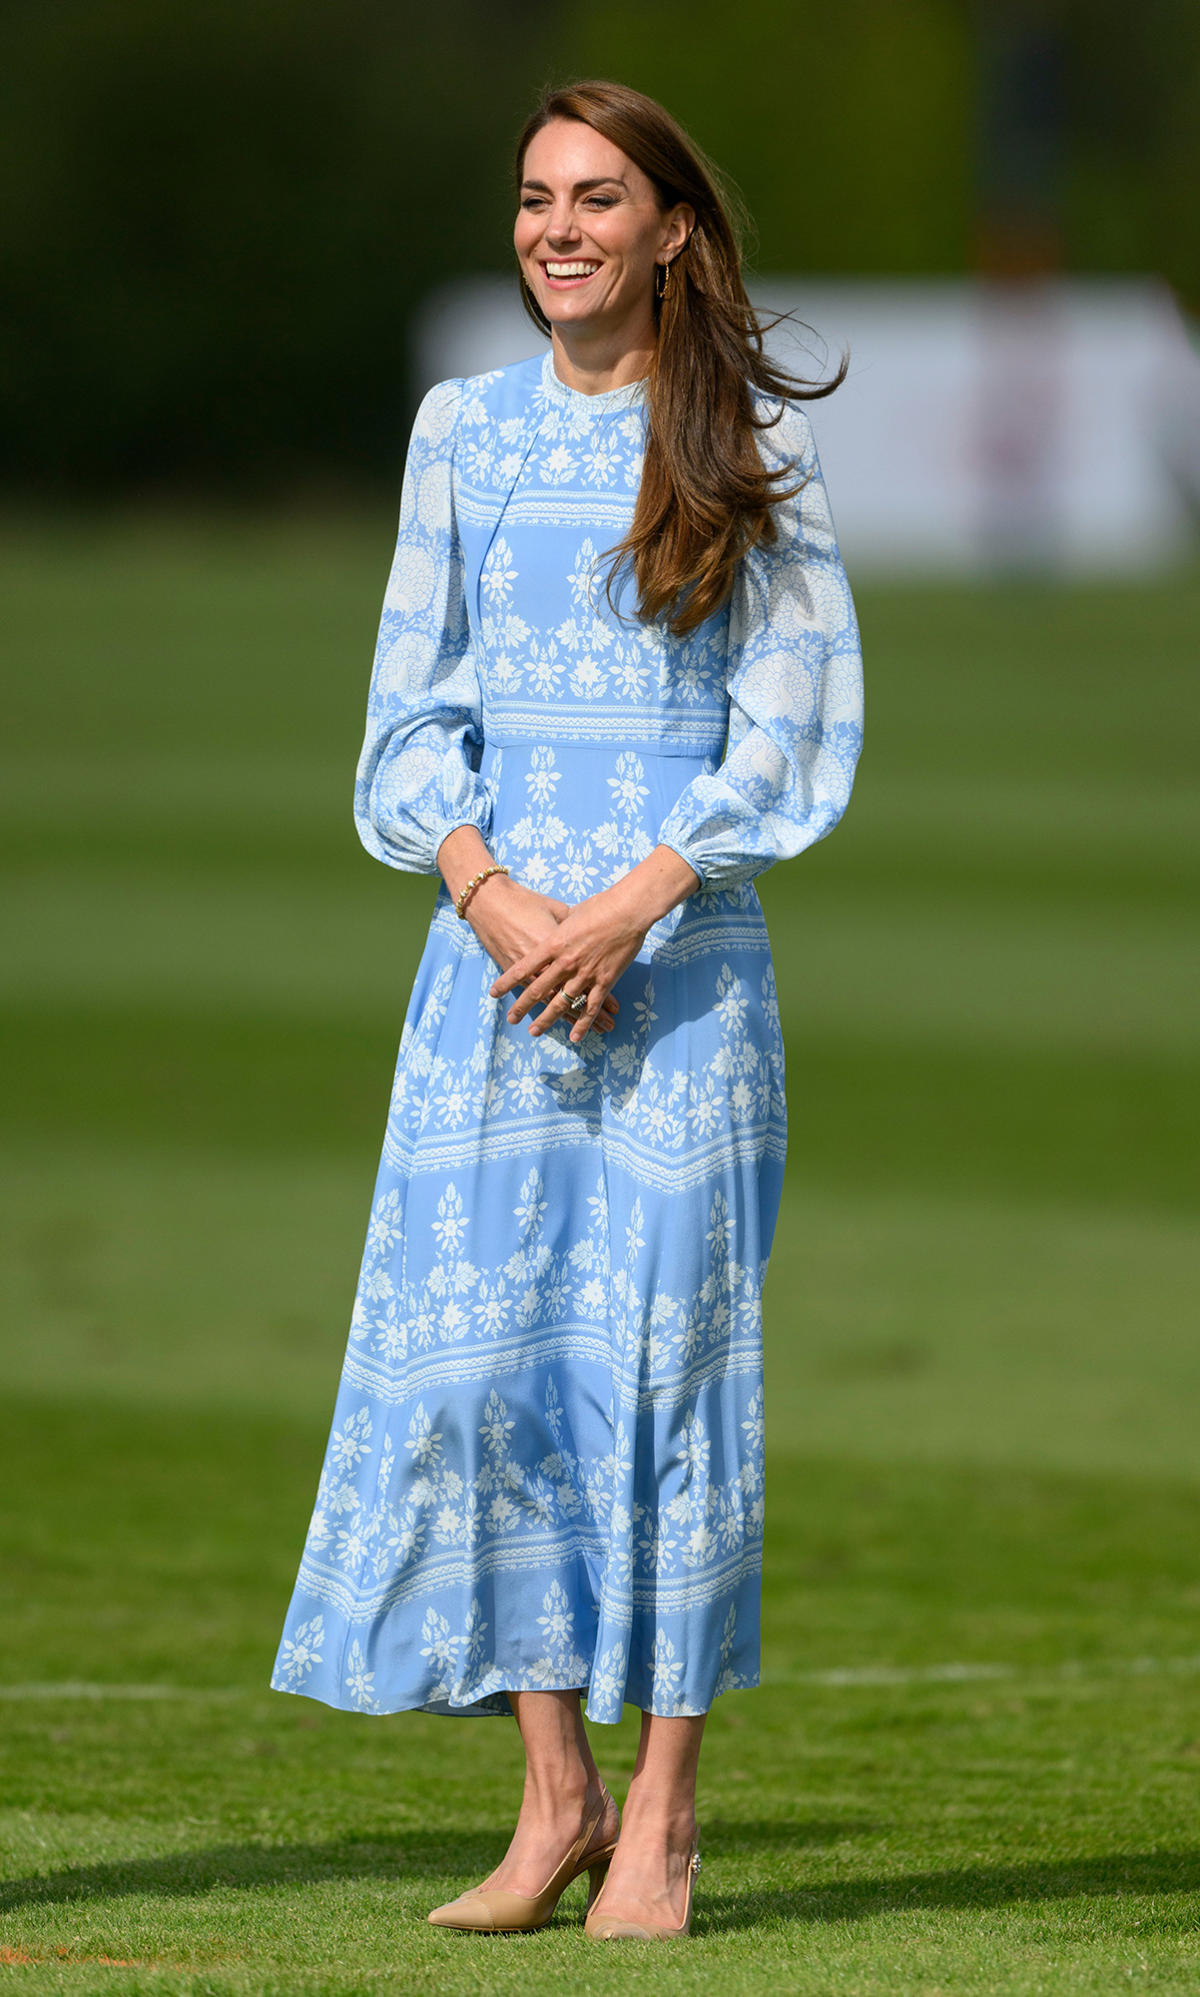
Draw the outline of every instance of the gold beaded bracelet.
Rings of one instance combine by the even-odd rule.
[[[493,874],[509,874],[510,870],[505,864],[493,864],[483,870],[465,884],[455,901],[455,910],[460,919],[466,919],[466,908],[474,890],[486,879]]]

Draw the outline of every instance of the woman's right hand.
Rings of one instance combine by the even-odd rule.
[[[509,875],[491,875],[472,893],[465,916],[485,951],[492,957],[502,973],[566,916],[570,905],[552,896],[539,893]],[[612,1031],[619,1002],[609,993],[594,1023],[597,1031]]]

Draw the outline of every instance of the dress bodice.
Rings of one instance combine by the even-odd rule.
[[[729,604],[682,640],[635,619],[636,594],[627,564],[606,596],[612,551],[633,522],[644,451],[647,399],[643,381],[591,396],[560,381],[550,352],[484,379],[485,388],[464,401],[455,470],[455,501],[466,560],[466,601],[482,690],[484,736],[489,741],[563,740],[645,746],[658,754],[721,755],[729,716],[725,680],[729,624]]]
[[[487,373],[439,384],[423,399],[410,441],[396,549],[381,620],[356,789],[356,821],[367,849],[395,867],[435,873],[438,845],[459,824],[491,836],[498,791],[484,760],[509,745],[529,758],[567,748],[576,762],[591,748],[614,766],[603,781],[624,782],[618,756],[651,758],[660,774],[645,790],[639,821],[610,852],[618,872],[661,842],[690,863],[704,888],[731,889],[827,834],[847,805],[861,740],[862,694],[858,629],[808,420],[801,405],[752,395],[769,423],[758,440],[763,460],[793,488],[772,507],[776,536],[748,551],[722,608],[683,638],[635,616],[635,583],[627,563],[605,591],[614,548],[631,524],[641,479],[649,392],[643,380],[591,396],[559,380],[550,351]]]

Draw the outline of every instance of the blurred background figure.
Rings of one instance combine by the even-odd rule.
[[[484,1728],[470,1777],[448,1777],[435,1721],[396,1724],[361,1747],[346,1715],[282,1715],[263,1686],[324,1441],[330,1369],[344,1345],[389,1077],[434,885],[368,861],[351,823],[353,776],[411,417],[427,384],[537,352],[544,342],[518,305],[511,148],[544,82],[610,75],[659,97],[733,174],[747,214],[747,280],[788,366],[821,377],[851,348],[847,381],[809,408],[863,630],[867,741],[846,826],[761,885],[786,1012],[791,1146],[766,1299],[770,1509],[762,1747],[713,1720],[706,1882],[720,1905],[723,1835],[740,1841],[736,1878],[761,1894],[722,1943],[754,1969],[767,1922],[800,1921],[789,1989],[893,1983],[987,1989],[1042,1974],[1089,1989],[1127,1971],[1172,1987],[1200,1920],[1194,1829],[1197,1491],[1196,956],[1200,423],[1200,12],[1192,0],[758,2],[751,18],[713,0],[531,10],[512,1],[208,0],[20,1],[7,11],[0,81],[0,580],[4,601],[1,1265],[7,1473],[0,1515],[0,1821],[15,1878],[2,1948],[167,1963],[236,1956],[256,1989],[339,1963],[350,1991],[377,1969],[359,1894],[418,1910],[491,1851],[516,1762],[515,1733]],[[405,1799],[425,1789],[445,1817],[445,1879],[407,1877]],[[634,1751],[624,1727],[604,1747],[618,1786]]]

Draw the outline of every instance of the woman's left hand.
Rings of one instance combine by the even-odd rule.
[[[520,984],[524,988],[506,1016],[514,1024],[538,1004],[544,1008],[528,1030],[534,1037],[564,1019],[571,1021],[570,1039],[578,1044],[593,1026],[611,988],[639,951],[652,920],[642,903],[625,889],[624,880],[572,906],[558,924],[514,962],[488,989],[497,998]],[[587,994],[587,1008],[577,1014],[568,1009],[569,998],[579,993]]]

